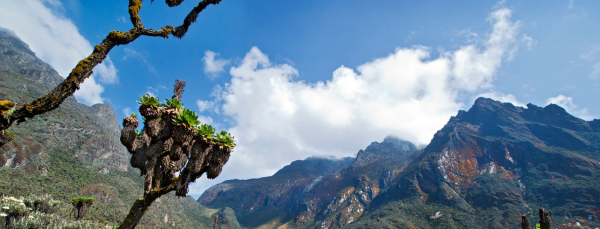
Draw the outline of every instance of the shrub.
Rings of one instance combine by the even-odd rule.
[[[47,214],[52,214],[56,212],[61,202],[52,198],[52,196],[48,194],[37,196],[39,195],[31,195],[28,197],[24,198],[24,202],[26,206],[36,212],[39,212]]]

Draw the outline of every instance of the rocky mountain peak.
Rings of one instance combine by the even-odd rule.
[[[404,152],[418,151],[415,145],[408,141],[406,141],[390,135],[385,138],[383,142],[372,142],[365,150],[361,150],[357,153],[357,157],[352,167],[360,167],[370,163],[374,161],[390,157],[396,157]]]
[[[36,57],[35,53],[30,49],[28,45],[19,38],[17,36],[14,32],[8,29],[0,27],[0,71],[4,71],[23,75],[43,85],[47,90],[52,88],[59,84],[63,79],[53,68]]]
[[[383,143],[388,143],[392,145],[395,148],[402,151],[415,151],[417,150],[416,146],[412,143],[390,135],[391,136],[387,136],[384,140]]]
[[[343,158],[328,157],[309,157],[308,159],[302,160],[293,161],[291,164],[284,167],[272,176],[280,176],[293,175],[296,176],[325,176],[330,174],[342,168],[350,166],[354,160],[354,158],[347,157]]]

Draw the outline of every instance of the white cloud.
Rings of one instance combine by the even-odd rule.
[[[536,41],[531,37],[526,34],[523,34],[521,39],[526,45],[528,50],[533,50],[533,46],[537,44],[537,41]]]
[[[526,105],[518,100],[514,95],[510,94],[504,94],[500,92],[496,91],[492,91],[488,92],[482,93],[474,97],[471,104],[473,104],[476,98],[481,97],[489,98],[506,103],[511,103],[516,106],[518,106],[525,107]]]
[[[89,77],[84,83],[80,85],[80,90],[75,91],[74,95],[75,95],[78,100],[83,100],[83,102],[90,105],[92,104],[103,103],[104,99],[101,97],[101,93],[105,90],[104,89],[100,84],[97,84],[94,77]]]
[[[452,60],[453,64],[452,67],[454,86],[465,90],[471,92],[481,88],[490,88],[493,75],[500,65],[502,59],[508,51],[516,50],[516,46],[512,45],[515,41],[518,34],[519,22],[510,22],[511,12],[508,8],[502,8],[491,13],[488,21],[493,22],[493,31],[490,35],[485,43],[485,50],[480,50],[474,45],[470,45],[463,47],[452,53],[447,54]],[[512,58],[509,54],[508,59]]]
[[[162,85],[158,85],[157,87],[152,87],[148,86],[147,89],[148,89],[144,95],[147,94],[153,97],[157,97],[157,95],[156,95],[159,91],[160,90],[165,90],[167,89],[166,86]]]
[[[569,9],[573,9],[574,5],[574,0],[570,0],[569,3],[568,9],[569,7]]]
[[[594,79],[598,79],[600,76],[600,61],[598,62],[592,66],[592,71],[590,75],[590,78]]]
[[[123,49],[125,54],[123,57],[123,60],[127,60],[129,58],[133,58],[138,60],[148,67],[148,71],[153,73],[157,73],[157,72],[154,67],[148,61],[146,57],[146,54],[144,53],[139,52],[132,48],[127,47]]]
[[[492,87],[494,75],[516,41],[518,24],[510,21],[510,9],[499,9],[491,14],[490,19],[493,29],[481,46],[467,45],[453,51],[448,51],[435,58],[430,57],[430,48],[416,45],[410,48],[399,48],[389,55],[358,66],[357,71],[343,66],[334,71],[331,79],[324,82],[309,83],[293,79],[299,72],[288,64],[273,64],[267,56],[254,46],[239,65],[231,68],[232,81],[223,88],[214,90],[224,117],[233,120],[234,126],[228,130],[235,136],[238,144],[220,177],[213,181],[200,181],[191,192],[200,193],[211,184],[234,178],[240,179],[267,176],[294,160],[303,159],[309,156],[351,156],[375,140],[381,140],[388,135],[394,135],[419,145],[429,143],[435,133],[463,106],[461,94],[481,92]]]
[[[123,112],[124,116],[128,117],[129,116],[133,113],[134,113],[132,109],[129,107],[125,107],[123,110]]]
[[[595,45],[588,49],[588,51],[580,54],[580,59],[584,60],[588,60],[593,59],[596,53],[600,52],[600,46],[596,45]]]
[[[214,102],[210,101],[201,100],[197,100],[197,105],[198,107],[200,112],[202,112],[206,110],[213,109],[214,109]]]
[[[579,118],[586,120],[592,120],[594,116],[591,116],[586,108],[579,109],[578,106],[573,103],[573,98],[561,94],[555,97],[551,97],[547,99],[547,104],[555,104],[560,106],[564,108],[569,113]]]
[[[207,124],[211,125],[214,124],[213,119],[211,117],[207,116],[205,116],[199,115],[199,116],[198,120],[203,124]]]
[[[94,71],[98,72],[101,77],[100,78],[101,83],[110,84],[118,83],[117,70],[112,61],[109,57],[107,57],[102,64],[98,65],[94,68]]]
[[[77,28],[71,20],[63,16],[61,12],[62,4],[56,0],[24,0],[20,1],[0,1],[0,25],[12,30],[26,43],[27,43],[40,59],[51,65],[61,76],[66,77],[79,61],[92,53],[93,47],[79,32]],[[74,95],[81,101],[89,105],[103,101],[101,94],[104,90],[102,86],[98,84],[94,78],[99,76],[102,83],[118,83],[116,69],[108,56],[103,63],[95,68],[96,73],[81,85],[82,90],[80,90]],[[93,90],[89,91],[83,90],[84,87]]]
[[[229,62],[229,60],[221,59],[216,59],[216,57],[220,54],[208,50],[206,52],[205,50],[203,61],[205,65],[204,71],[210,78],[214,78],[218,76],[219,73],[224,72],[224,68]]]
[[[117,21],[123,23],[127,23],[128,22],[126,18],[127,17],[122,16],[118,18],[117,17]]]

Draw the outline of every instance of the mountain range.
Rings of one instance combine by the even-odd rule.
[[[537,222],[537,209],[543,207],[553,212],[554,225],[584,225],[592,227],[600,226],[598,219],[600,206],[596,199],[600,196],[600,120],[586,121],[570,115],[562,107],[552,104],[542,108],[529,103],[525,108],[480,97],[468,111],[461,111],[436,133],[427,148],[418,151],[412,144],[390,136],[380,143],[376,142],[359,151],[355,159],[310,159],[294,162],[270,177],[242,181],[238,180],[226,181],[207,190],[198,200],[203,205],[214,208],[228,208],[242,227],[291,228],[517,228],[520,224],[520,214],[526,214],[531,222]]]

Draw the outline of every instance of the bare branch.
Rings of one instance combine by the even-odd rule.
[[[166,4],[170,7],[174,7],[179,5],[185,0],[166,0]],[[152,3],[155,0],[151,0]]]
[[[180,39],[184,36],[188,29],[191,24],[195,22],[199,13],[205,9],[208,5],[213,4],[218,4],[222,1],[220,0],[205,0],[201,2],[187,15],[187,16],[184,21],[183,25],[180,26],[176,28],[176,29],[172,34],[178,38],[180,38]]]

